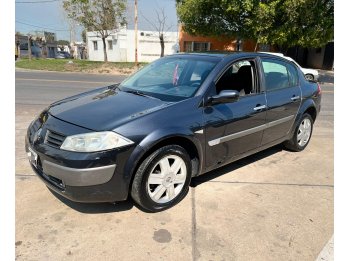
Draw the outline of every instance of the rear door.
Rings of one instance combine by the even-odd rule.
[[[262,140],[262,145],[268,144],[268,143],[282,139],[288,134],[297,114],[301,101],[302,96],[300,87],[299,86],[298,71],[292,63],[285,62],[281,60],[268,58],[262,58],[262,66],[264,73],[264,83],[266,94],[267,105],[266,122],[266,128],[265,128]]]

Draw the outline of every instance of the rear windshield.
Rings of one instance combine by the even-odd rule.
[[[138,72],[131,76],[121,83],[120,89],[126,91],[138,91],[147,95],[167,101],[179,101],[193,96],[200,87],[206,78],[215,66],[217,62],[215,61],[209,61],[197,58],[190,58],[172,57],[170,58],[162,58],[148,65]]]

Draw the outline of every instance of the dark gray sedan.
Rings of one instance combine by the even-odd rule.
[[[291,151],[300,151],[306,148],[311,138],[314,123],[320,110],[321,92],[319,84],[307,81],[297,65],[284,58],[262,53],[241,53],[219,54],[205,53],[207,54],[178,54],[162,58],[148,65],[121,83],[87,92],[53,103],[36,118],[29,126],[26,139],[26,149],[32,168],[48,187],[65,197],[74,201],[87,202],[111,202],[128,199],[129,194],[139,206],[148,211],[159,211],[172,207],[183,199],[188,191],[191,178],[200,175],[282,142]]]

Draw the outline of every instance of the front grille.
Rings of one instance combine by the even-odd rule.
[[[55,148],[60,148],[60,147],[64,141],[66,137],[66,136],[56,132],[49,130],[47,130],[45,140],[45,144],[46,144]]]

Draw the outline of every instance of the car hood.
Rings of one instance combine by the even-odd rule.
[[[51,115],[59,119],[88,129],[97,131],[110,130],[135,119],[168,106],[171,104],[154,98],[146,97],[107,88],[103,88],[98,90],[71,97],[55,103],[51,105],[49,112]]]

